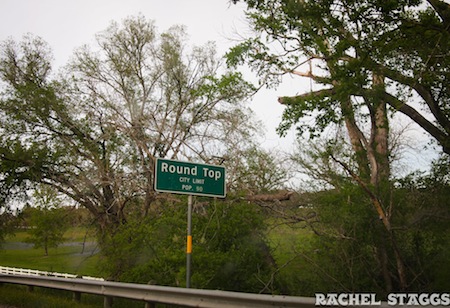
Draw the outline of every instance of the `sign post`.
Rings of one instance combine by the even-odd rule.
[[[186,288],[190,288],[191,269],[191,265],[192,243],[192,203],[193,196],[189,194],[188,199],[188,208],[187,229],[187,238],[186,259]]]
[[[155,191],[160,192],[183,194],[188,194],[187,236],[186,255],[186,287],[190,289],[192,247],[192,211],[193,195],[212,197],[219,197],[224,198],[226,195],[225,172],[226,167],[206,164],[198,164],[158,158],[156,161],[155,172]]]

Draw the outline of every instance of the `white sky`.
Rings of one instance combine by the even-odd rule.
[[[45,39],[53,48],[58,61],[64,61],[72,52],[74,48],[83,44],[92,42],[95,34],[106,29],[112,20],[119,22],[127,17],[142,14],[149,19],[155,20],[158,28],[162,31],[175,24],[181,24],[186,25],[193,42],[205,42],[209,40],[217,41],[220,47],[225,41],[221,33],[228,33],[235,22],[243,22],[243,12],[241,8],[230,4],[225,0],[113,0],[2,0],[0,3],[0,21],[1,25],[0,38],[3,39],[9,36],[20,39],[22,35],[28,32],[38,35]]]
[[[230,4],[228,0],[47,0],[0,0],[0,42],[11,37],[19,42],[26,33],[31,33],[44,39],[52,48],[55,60],[54,65],[55,70],[66,64],[75,49],[83,44],[94,45],[94,39],[96,34],[106,29],[112,21],[120,22],[127,17],[141,14],[147,18],[154,20],[159,30],[163,31],[176,24],[186,25],[191,44],[200,45],[208,41],[215,41],[221,55],[237,42],[231,40],[238,37],[237,33],[244,33],[248,31],[244,15],[244,6]],[[278,96],[294,95],[309,90],[309,81],[305,79],[288,78],[278,89],[268,90],[263,90],[255,96],[250,105],[258,117],[266,126],[266,136],[262,143],[266,148],[278,150],[291,150],[294,140],[294,133],[289,134],[287,138],[279,138],[275,131],[280,121],[283,108],[277,102]],[[408,163],[413,165],[420,164],[430,159],[419,157],[415,152],[408,156]],[[417,132],[417,135],[424,136],[423,132]]]

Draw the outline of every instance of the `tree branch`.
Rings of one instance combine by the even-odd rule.
[[[444,153],[450,154],[450,136],[429,121],[423,116],[415,109],[407,104],[401,101],[396,97],[386,92],[382,93],[388,104],[398,111],[406,115],[431,135],[439,142],[443,149]]]
[[[334,94],[334,89],[332,88],[328,88],[330,89],[323,89],[299,95],[290,97],[288,96],[279,97],[278,100],[279,103],[285,105],[294,105],[297,100],[304,100],[309,98],[313,98],[327,96]]]
[[[371,200],[380,218],[388,231],[391,232],[392,228],[389,220],[383,209],[381,202],[378,198],[370,189],[366,184],[357,174],[353,172],[349,166],[345,163],[337,159],[331,154],[330,156],[333,160],[344,168],[350,175],[360,186],[367,194]]]

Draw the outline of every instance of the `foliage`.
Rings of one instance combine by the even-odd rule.
[[[272,293],[276,286],[271,284],[270,275],[275,265],[265,239],[265,228],[264,217],[254,205],[236,202],[231,202],[230,204],[210,203],[205,215],[199,217],[198,241],[199,243],[197,251],[198,257],[194,257],[193,267],[198,270],[198,274],[193,275],[193,281],[202,288],[212,289],[216,288],[235,291],[242,291],[258,293]]]
[[[88,210],[92,223],[97,226],[104,267],[112,279],[135,281],[156,281],[160,284],[182,285],[184,256],[183,219],[177,199],[154,191],[154,164],[157,157],[213,163],[222,163],[234,171],[227,174],[233,190],[244,191],[250,187],[254,191],[278,188],[284,179],[281,170],[274,170],[271,155],[257,148],[254,137],[258,127],[244,101],[255,90],[238,72],[224,68],[213,43],[190,47],[184,27],[177,26],[159,34],[153,22],[138,16],[114,24],[96,36],[96,46],[83,46],[77,49],[70,63],[57,75],[51,74],[51,50],[41,38],[28,36],[20,43],[8,40],[2,43],[0,58],[0,193],[2,205],[10,203],[19,197],[29,198],[30,192],[47,186]],[[206,240],[199,245],[197,261],[206,271],[194,273],[193,283],[203,287],[268,291],[271,287],[263,285],[271,266],[262,232],[263,226],[256,212],[241,205],[219,203],[204,212],[205,218],[196,220],[200,228],[213,228],[214,234],[222,232],[227,244],[218,242],[213,245],[199,229],[197,238]],[[58,244],[63,234],[42,226],[48,224],[62,231],[60,215],[62,210],[43,206],[32,211],[33,241],[44,248]],[[219,219],[229,219],[232,227],[217,223]],[[215,274],[218,267],[225,278]]]
[[[45,187],[35,192],[36,203],[37,207],[35,208],[28,207],[26,211],[29,218],[30,236],[27,241],[34,244],[34,248],[43,248],[47,257],[49,248],[55,248],[64,242],[64,234],[69,228],[68,212],[66,208],[61,207],[60,200],[55,192]]]
[[[239,157],[229,157],[230,162],[226,162],[227,174],[233,174],[227,182],[229,189],[233,192],[239,192],[251,195],[261,193],[267,193],[284,188],[289,177],[289,172],[287,166],[283,165],[282,160],[282,156],[280,153],[272,152],[254,146],[242,150],[238,153]]]
[[[351,0],[323,1],[259,1],[247,0],[248,18],[255,31],[255,36],[234,47],[228,54],[228,63],[234,65],[246,63],[261,77],[261,83],[275,85],[281,81],[281,76],[291,74],[312,79],[316,85],[317,90],[291,97],[281,97],[279,101],[287,106],[279,132],[284,133],[289,127],[296,126],[301,134],[307,132],[317,137],[330,123],[339,123],[350,111],[341,106],[343,100],[352,97],[354,109],[370,103],[371,98],[382,99],[394,110],[404,114],[435,138],[445,152],[449,154],[449,99],[448,78],[450,33],[448,29],[450,6],[443,1],[398,1],[382,2],[374,0],[358,1]],[[382,76],[387,87],[376,87],[376,76]],[[414,93],[420,98],[420,107],[413,103]],[[306,116],[311,116],[315,122],[300,121]]]
[[[417,280],[416,269],[407,265],[408,250],[401,246],[403,222],[392,213],[401,212],[404,207],[400,199],[395,198],[396,192],[392,181],[390,128],[391,114],[395,112],[403,113],[432,135],[446,153],[450,153],[449,144],[448,81],[449,37],[446,12],[450,6],[440,1],[427,1],[433,8],[424,10],[419,6],[426,1],[404,1],[384,2],[368,0],[364,1],[293,1],[247,0],[247,17],[256,33],[229,52],[227,61],[231,65],[247,64],[257,73],[261,85],[276,86],[286,74],[309,78],[314,82],[315,90],[290,97],[279,97],[278,102],[286,106],[279,132],[283,134],[292,127],[296,127],[301,136],[307,135],[312,139],[329,135],[323,147],[316,147],[313,158],[320,171],[311,173],[336,189],[357,184],[365,196],[365,201],[371,205],[374,218],[356,210],[350,223],[362,220],[374,229],[369,246],[375,249],[378,267],[369,264],[369,268],[379,270],[385,292],[420,287],[414,284]],[[347,227],[330,224],[330,228],[347,237]],[[356,246],[340,246],[345,253],[352,253]],[[416,36],[425,44],[411,46]],[[419,107],[410,103],[414,94]],[[364,238],[358,239],[354,243],[365,243]],[[337,273],[337,277],[345,277],[344,273]],[[337,132],[333,138],[332,131],[337,128]],[[360,275],[363,268],[356,268]],[[344,129],[347,135],[339,134]],[[381,283],[374,279],[376,286]],[[433,123],[425,118],[430,117]]]
[[[290,292],[311,296],[316,292],[359,292],[363,290],[371,290],[383,298],[387,295],[383,266],[394,272],[396,264],[391,261],[395,252],[386,239],[390,236],[395,236],[398,251],[403,257],[408,268],[407,278],[410,283],[409,290],[416,292],[433,292],[448,289],[448,284],[444,277],[449,275],[447,264],[450,257],[446,248],[449,244],[449,210],[447,204],[450,188],[446,180],[448,163],[447,155],[435,162],[434,167],[429,174],[412,174],[404,178],[396,179],[390,190],[389,214],[391,223],[396,228],[394,233],[390,234],[381,226],[379,215],[371,205],[371,200],[363,190],[344,174],[336,172],[329,157],[320,155],[320,147],[312,147],[304,157],[296,156],[297,162],[301,163],[304,170],[316,180],[326,182],[321,187],[323,191],[316,191],[308,194],[308,203],[317,216],[313,229],[316,236],[312,237],[308,249],[297,250],[296,266],[304,266],[304,281],[298,278],[298,283],[303,282],[303,287],[290,283]]]
[[[192,286],[196,288],[218,289],[248,292],[271,292],[273,286],[265,286],[275,265],[270,256],[270,251],[265,241],[263,217],[256,207],[249,204],[218,201],[209,201],[199,198],[194,204],[193,223]],[[102,253],[108,256],[105,266],[115,280],[175,286],[184,286],[186,257],[185,253],[186,219],[186,200],[182,197],[183,201],[176,204],[164,203],[158,208],[156,217],[130,222],[113,237]]]
[[[318,200],[318,212],[325,227],[321,236],[316,239],[318,250],[315,260],[324,270],[322,274],[323,286],[326,281],[326,291],[337,290],[344,292],[356,292],[369,289],[383,298],[386,296],[386,280],[383,276],[383,263],[379,260],[383,260],[385,254],[390,256],[386,258],[392,258],[393,252],[384,253],[389,246],[386,240],[388,234],[379,223],[379,218],[371,206],[370,202],[357,186],[351,185],[346,185],[337,190],[322,193]],[[393,265],[393,272],[396,267]]]
[[[0,73],[2,89],[0,100],[0,194],[4,203],[34,188],[38,184],[47,184],[90,211],[102,232],[109,233],[127,221],[127,206],[132,205],[141,207],[141,213],[144,217],[157,198],[153,181],[153,165],[156,157],[172,158],[211,162],[215,156],[222,157],[236,153],[239,144],[251,145],[252,134],[256,131],[250,111],[243,103],[254,88],[243,80],[239,73],[223,69],[213,43],[190,48],[186,39],[187,34],[183,27],[173,27],[162,33],[158,33],[154,24],[141,16],[125,19],[122,24],[115,23],[97,36],[97,48],[83,46],[76,51],[72,60],[60,76],[51,75],[51,55],[49,46],[41,39],[29,35],[19,44],[9,39],[2,44],[0,59]]]
[[[57,209],[40,208],[31,212],[31,224],[30,237],[27,242],[33,243],[35,248],[43,248],[45,255],[48,255],[48,249],[52,247],[58,247],[64,240],[64,234],[68,227],[66,220],[66,214],[65,210],[61,208]]]
[[[1,248],[4,241],[7,236],[13,233],[17,223],[17,219],[9,209],[4,209],[4,210],[0,212],[0,248]]]

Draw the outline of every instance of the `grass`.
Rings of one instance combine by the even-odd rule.
[[[314,235],[313,231],[309,228],[294,227],[284,224],[277,224],[277,221],[273,220],[272,223],[275,227],[271,228],[268,234],[269,243],[274,252],[274,256],[279,264],[287,262],[300,252],[305,250],[309,250],[311,246],[311,240]]]
[[[313,249],[312,243],[315,235],[310,228],[293,227],[285,224],[281,224],[277,225],[277,221],[272,221],[272,224],[277,226],[270,229],[268,236],[269,244],[272,249],[272,253],[279,270],[277,276],[279,277],[278,281],[281,292],[287,294],[292,295],[313,296],[314,292],[310,290],[309,283],[316,278],[311,276],[311,262],[308,257]]]
[[[2,249],[0,251],[0,265],[4,266],[31,269],[44,271],[73,274],[86,276],[101,277],[101,273],[97,268],[98,258],[97,249],[94,236],[88,233],[85,228],[71,228],[65,234],[65,243],[56,248],[50,248],[48,256],[44,256],[44,249],[33,249],[31,244],[27,244],[26,241],[29,236],[26,230],[19,230],[13,235],[7,237]],[[0,288],[0,303],[3,305],[11,305],[15,307],[66,307],[70,308],[74,306],[71,292],[54,290],[42,288],[35,288],[34,292],[29,292],[26,286],[3,284]],[[102,297],[83,294],[81,298],[81,302],[76,304],[77,307],[97,307],[102,306],[103,301]],[[84,250],[82,244],[85,240],[86,233],[87,235]]]
[[[14,236],[9,236],[4,244],[4,249],[0,250],[0,265],[3,266],[34,269],[38,270],[65,273],[89,276],[98,276],[102,274],[96,268],[98,260],[98,254],[95,254],[96,245],[92,236],[88,238],[83,252],[83,243],[86,230],[82,228],[72,228],[65,234],[66,242],[56,248],[50,248],[48,256],[44,256],[44,250],[31,248],[33,246],[25,243],[28,236],[26,231],[17,231]]]
[[[5,305],[17,308],[71,308],[75,307],[80,308],[84,308],[103,307],[104,298],[98,295],[82,294],[79,302],[74,302],[73,297],[73,293],[69,291],[41,288],[35,287],[31,292],[27,286],[8,284],[4,284],[0,286],[0,308]],[[113,298],[113,307],[118,308],[142,308],[145,302],[121,298]],[[158,304],[156,307],[160,307]]]
[[[31,293],[26,286],[5,284],[0,287],[0,303],[3,305],[9,305],[14,307],[41,308],[71,308],[75,306],[71,296],[70,292],[61,292],[45,289],[37,288]],[[80,302],[75,305],[79,308],[102,307],[102,298],[100,297],[95,298],[91,296],[82,296]]]

